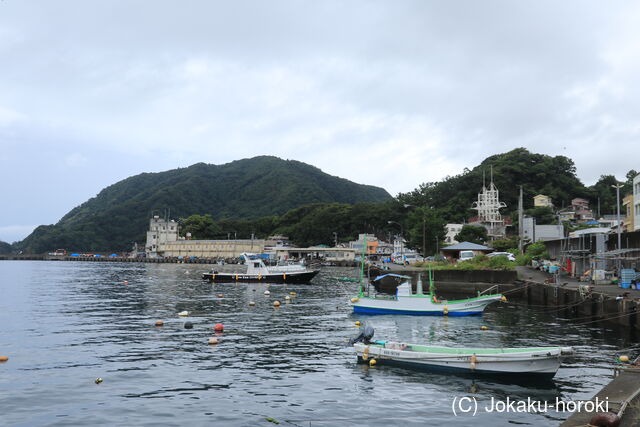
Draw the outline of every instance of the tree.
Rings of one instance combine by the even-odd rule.
[[[455,240],[461,242],[465,241],[478,244],[483,244],[488,240],[487,232],[486,228],[482,226],[476,226],[468,224],[463,226],[459,234],[455,235]]]
[[[189,217],[181,222],[181,234],[185,237],[187,233],[191,233],[192,239],[215,239],[220,233],[220,228],[213,220],[210,214],[202,215],[198,215],[196,214]]]
[[[541,225],[545,225],[557,223],[557,218],[555,214],[551,208],[545,206],[543,207],[537,207],[530,209],[524,211],[524,214],[536,219],[536,224]]]
[[[446,233],[445,227],[446,223],[439,215],[437,210],[426,207],[419,207],[411,211],[408,216],[406,233],[409,247],[419,249],[423,256],[436,253],[445,237]]]

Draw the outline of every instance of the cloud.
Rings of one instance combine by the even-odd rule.
[[[16,223],[26,215],[29,223],[50,223],[109,184],[139,172],[165,170],[202,161],[217,164],[265,153],[301,160],[353,181],[381,186],[395,195],[474,166],[488,156],[518,147],[552,155],[565,155],[575,160],[579,176],[590,185],[602,174],[615,174],[621,179],[630,168],[637,169],[640,101],[640,6],[632,2],[603,3],[595,1],[537,2],[487,1],[433,2],[243,1],[226,3],[195,1],[186,6],[170,2],[115,1],[94,3],[68,0],[35,5],[27,2],[0,2],[0,52],[3,56],[0,81],[0,179],[23,176],[22,190],[2,189],[2,199],[12,201],[0,220],[0,225]],[[52,180],[74,182],[72,194],[64,186],[42,185]],[[26,159],[38,168],[28,177],[23,168]],[[44,209],[33,201],[51,198]]]
[[[21,240],[35,229],[38,225],[4,225],[0,227],[0,240],[5,242],[10,243]]]

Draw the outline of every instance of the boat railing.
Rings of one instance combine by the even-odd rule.
[[[481,292],[478,292],[478,296],[480,296],[488,292],[493,291],[493,290],[498,291],[498,285],[494,285],[490,287]]]

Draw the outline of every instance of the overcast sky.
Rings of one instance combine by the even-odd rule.
[[[134,174],[167,170],[200,162],[219,164],[264,153],[307,162],[333,175],[385,188],[393,195],[475,166],[487,156],[523,146],[534,152],[572,157],[581,179],[589,186],[602,174],[614,174],[621,180],[629,169],[640,169],[640,2],[569,1],[283,1],[54,1],[0,0],[0,241],[22,240],[36,225],[56,223],[70,209],[96,195],[102,188]]]

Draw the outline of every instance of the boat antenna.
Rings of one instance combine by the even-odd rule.
[[[365,250],[367,242],[367,237],[366,232],[363,237],[363,244],[361,260],[361,264],[359,286],[359,297],[363,297],[364,295],[364,287],[363,283],[364,275],[364,268]]]

